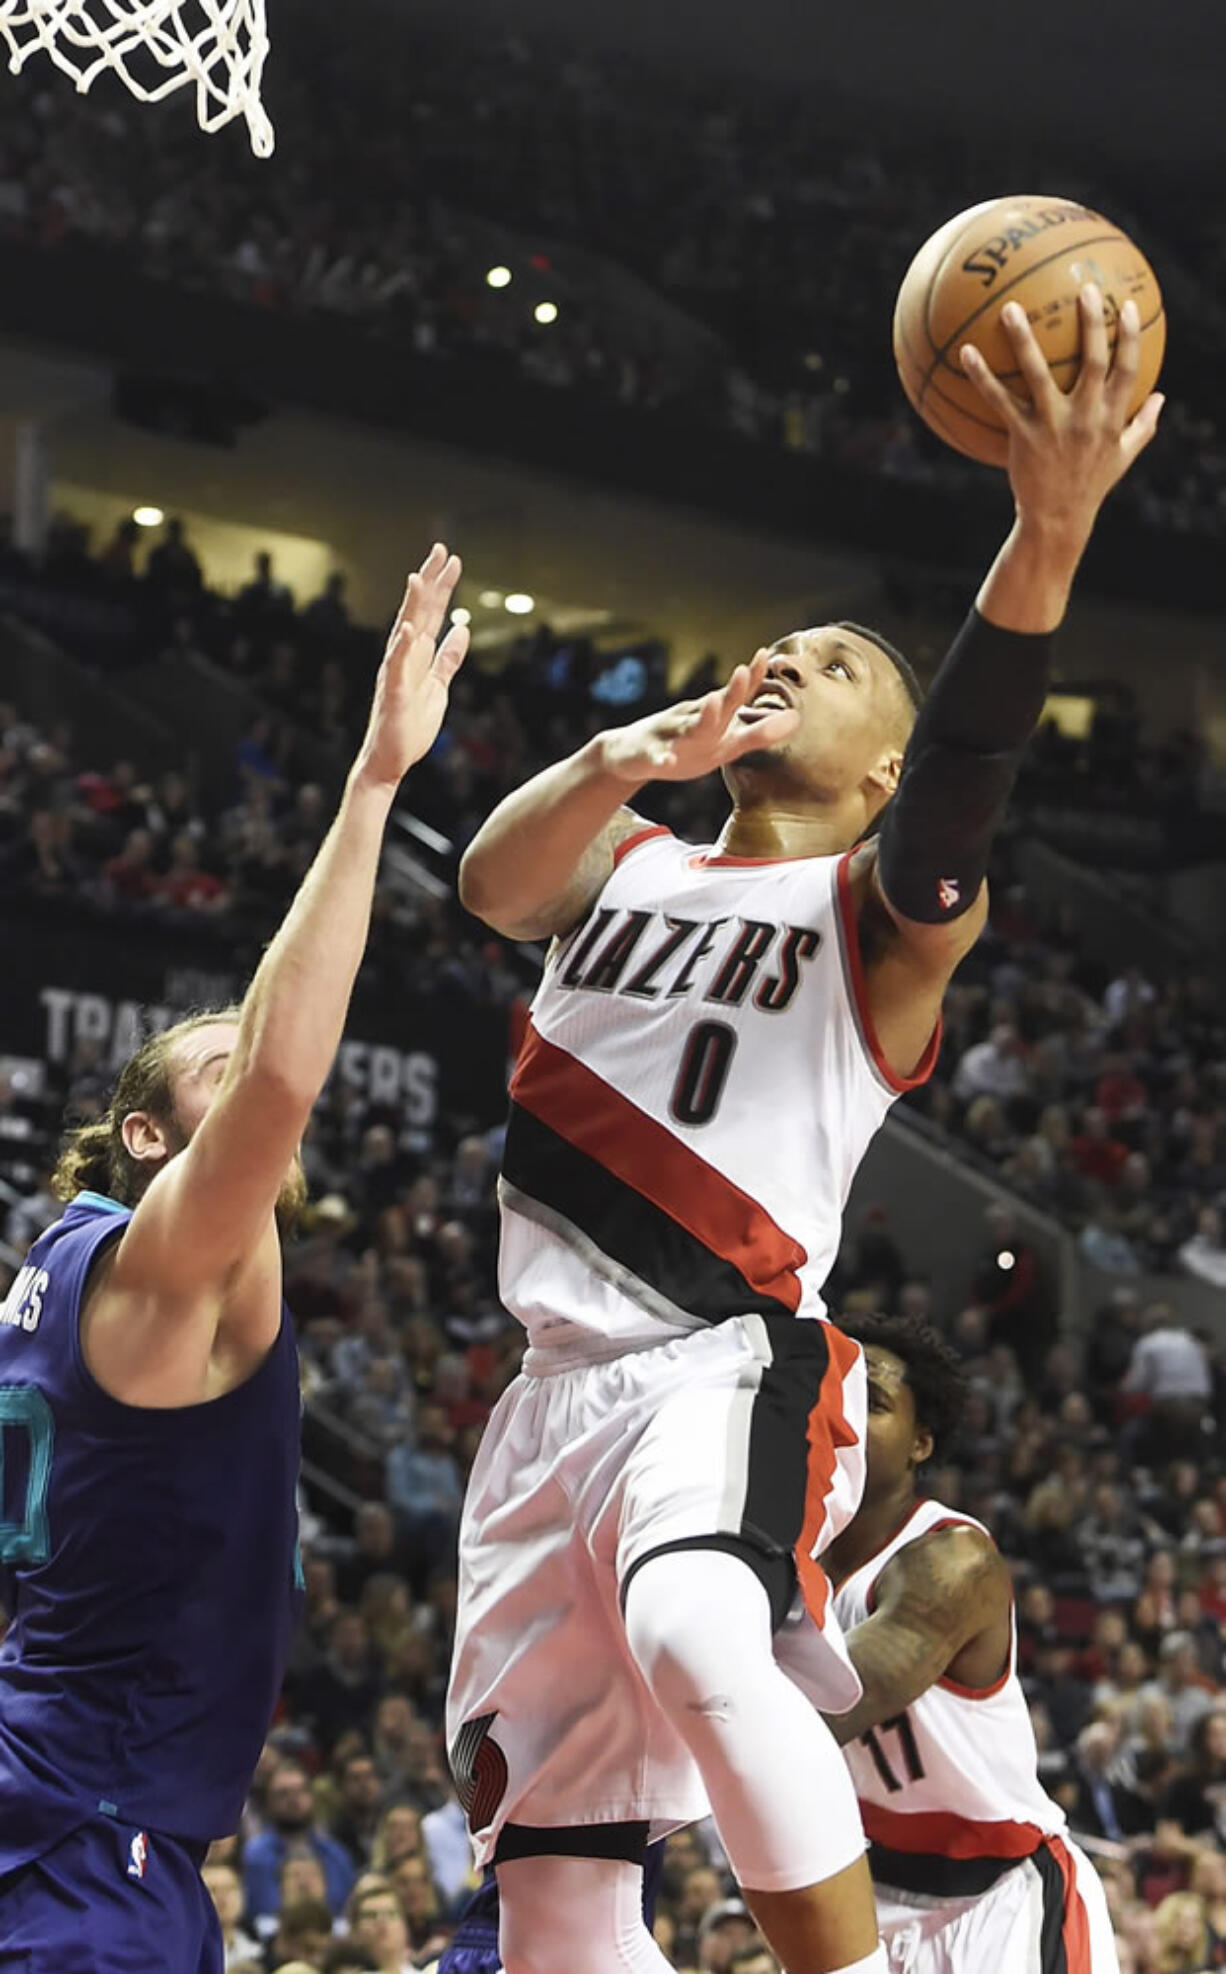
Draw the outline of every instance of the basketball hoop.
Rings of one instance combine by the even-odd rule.
[[[9,69],[18,74],[30,56],[42,51],[73,80],[81,94],[107,69],[140,101],[156,102],[181,87],[195,85],[198,121],[203,130],[213,132],[241,114],[246,120],[254,153],[262,158],[272,154],[275,134],[260,99],[260,83],[268,46],[264,0],[0,0],[0,29],[10,48]]]

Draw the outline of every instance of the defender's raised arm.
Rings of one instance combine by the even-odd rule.
[[[123,1147],[135,1167],[137,1210],[112,1255],[100,1260],[84,1315],[83,1334],[91,1370],[114,1396],[147,1405],[190,1404],[245,1375],[276,1335],[281,1318],[281,1274],[275,1208],[296,1163],[298,1145],[335,1055],[366,941],[384,828],[400,780],[433,743],[444,715],[450,682],[463,659],[468,633],[454,628],[435,648],[460,571],[459,561],[437,545],[410,581],[378,675],[371,714],[333,826],[246,994],[235,1025],[217,1021],[188,1029],[175,1044],[169,1115],[152,1108],[131,1111],[120,1122]]]

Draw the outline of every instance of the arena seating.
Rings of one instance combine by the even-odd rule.
[[[90,241],[165,283],[228,294],[264,314],[324,314],[429,357],[667,414],[677,424],[718,424],[749,438],[927,486],[966,487],[969,470],[903,413],[884,331],[903,269],[934,223],[983,195],[952,148],[867,129],[852,105],[825,105],[821,121],[742,80],[736,96],[699,77],[662,76],[628,58],[595,63],[567,48],[496,34],[465,48],[409,19],[336,40],[332,14],[317,2],[299,7],[271,74],[281,146],[274,166],[253,163],[239,138],[201,147],[173,104],[145,115],[116,95],[34,91],[13,100],[0,141],[0,237],[54,249]],[[1226,526],[1226,409],[1217,357],[1222,336],[1220,207],[1164,196],[1161,181],[1099,187],[1092,168],[1046,148],[1031,161],[1036,176],[1057,172],[1064,190],[1110,206],[1150,247],[1179,303],[1178,388],[1158,446],[1119,498],[1142,524],[1169,534],[1218,538]],[[485,273],[509,265],[513,284],[491,290]],[[553,303],[557,318],[537,324],[536,302]],[[396,33],[398,59],[389,60],[385,33]]]

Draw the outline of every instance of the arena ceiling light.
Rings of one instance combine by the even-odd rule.
[[[451,624],[462,627],[469,625],[471,621],[471,612],[466,608],[461,606],[451,610]]]
[[[488,270],[485,277],[486,283],[491,289],[503,289],[510,285],[513,278],[512,271],[504,265],[499,264],[492,267]]]
[[[503,605],[503,593],[493,589],[485,589],[480,592],[478,599],[480,606],[485,609],[500,609]]]
[[[150,504],[144,504],[134,508],[132,518],[139,527],[150,528],[161,525],[164,519],[164,512],[160,507]]]
[[[535,321],[542,326],[550,325],[557,320],[559,311],[557,305],[549,300],[538,302],[533,311]]]
[[[514,592],[507,595],[504,600],[504,609],[512,615],[526,615],[531,614],[535,607],[535,599],[527,593]]]

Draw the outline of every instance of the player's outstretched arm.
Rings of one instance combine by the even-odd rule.
[[[470,845],[461,863],[459,886],[463,905],[506,937],[527,939],[564,935],[583,916],[611,874],[617,845],[644,825],[629,803],[649,780],[693,780],[721,768],[743,753],[786,740],[799,721],[796,712],[773,713],[749,726],[736,726],[736,715],[764,685],[770,655],[763,651],[747,666],[738,666],[724,687],[622,727],[601,732],[574,755],[540,773],[498,804]]]
[[[216,1096],[183,1152],[168,1161],[144,1194],[90,1303],[90,1361],[112,1390],[128,1389],[133,1367],[144,1366],[150,1388],[159,1388],[159,1362],[182,1349],[188,1360],[223,1322],[236,1341],[272,1340],[280,1319],[280,1266],[274,1207],[339,1043],[366,939],[384,829],[397,788],[407,770],[430,749],[442,723],[451,680],[464,657],[468,633],[453,629],[435,649],[461,566],[438,545],[410,581],[379,671],[366,733],[350,772],[336,819],[244,998],[237,1039]],[[124,1125],[140,1129],[139,1114]]]
[[[1101,290],[1091,283],[1080,292],[1081,364],[1075,387],[1066,395],[1056,384],[1023,310],[1013,302],[1002,313],[1028,394],[1023,401],[996,378],[974,346],[962,352],[963,368],[1009,433],[1008,473],[1015,506],[1015,522],[980,590],[976,607],[983,620],[1005,631],[1039,636],[1055,632],[1064,617],[1077,571],[1106,498],[1156,434],[1164,398],[1152,393],[1133,418],[1127,417],[1140,365],[1140,325],[1136,303],[1127,300],[1121,309],[1114,356],[1110,348]]]
[[[1140,335],[1135,304],[1125,303],[1111,357],[1101,293],[1090,285],[1081,294],[1082,365],[1069,394],[1059,391],[1022,309],[1010,304],[1002,313],[1028,396],[1016,396],[995,378],[974,349],[963,351],[964,368],[1009,433],[1008,469],[1015,508],[1015,521],[918,716],[875,852],[865,852],[864,899],[879,920],[866,969],[870,1001],[881,1044],[894,1068],[908,1075],[924,1050],[949,979],[985,923],[987,861],[1024,751],[1042,714],[1049,687],[1053,636],[1064,616],[1076,572],[1105,499],[1154,435],[1163,400],[1155,394],[1130,421],[1127,412],[1138,371]]]
[[[980,1530],[964,1524],[939,1530],[899,1551],[880,1575],[875,1611],[847,1637],[848,1650],[865,1690],[861,1702],[847,1714],[827,1717],[837,1740],[842,1746],[900,1713],[955,1666],[961,1684],[989,1687],[1008,1666],[1011,1647],[1012,1605],[1008,1568],[989,1538]]]

